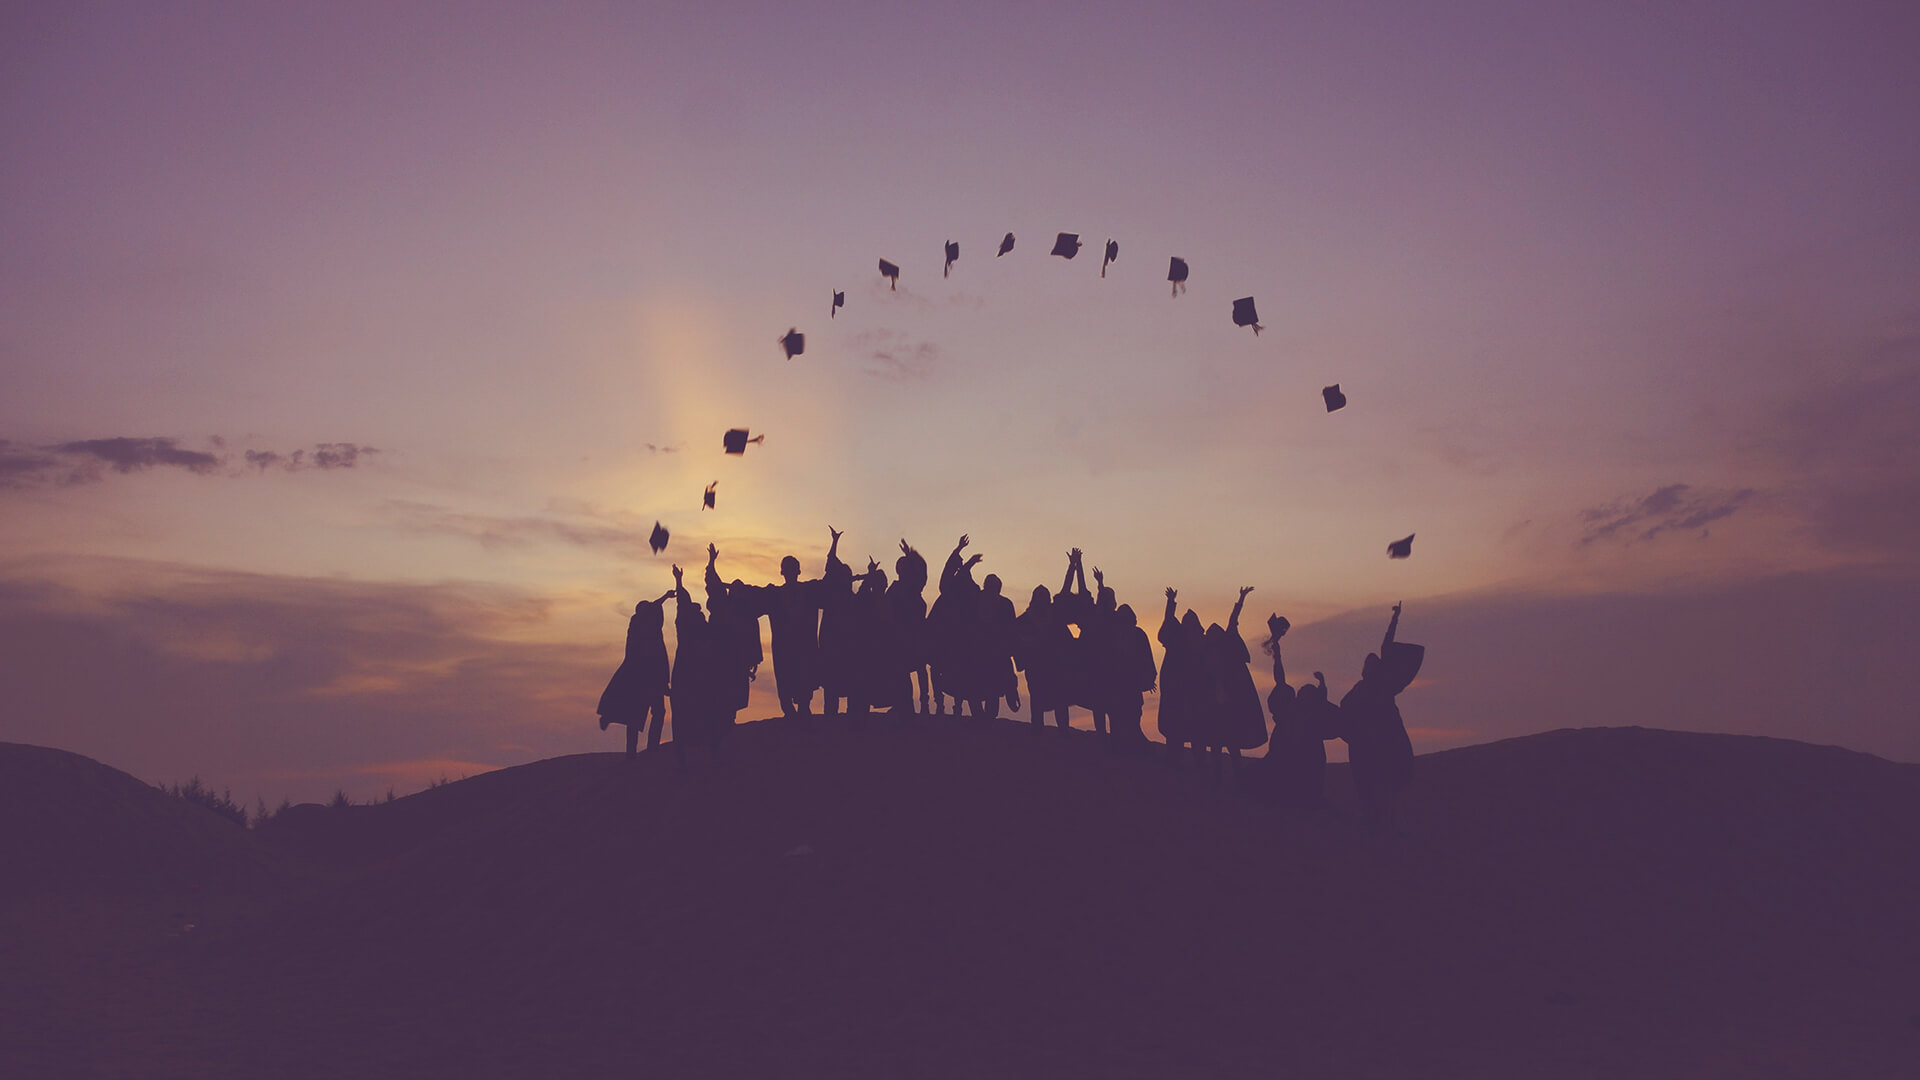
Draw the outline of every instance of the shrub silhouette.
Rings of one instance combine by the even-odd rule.
[[[246,809],[232,800],[230,789],[217,793],[203,784],[196,774],[184,785],[176,783],[170,787],[163,786],[159,789],[175,797],[210,810],[244,828],[248,827],[248,817]]]

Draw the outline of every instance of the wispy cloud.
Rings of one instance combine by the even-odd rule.
[[[19,485],[58,469],[62,463],[60,459],[38,448],[0,439],[0,487]]]
[[[924,313],[946,309],[979,310],[986,306],[985,296],[963,291],[940,298],[930,297],[917,291],[909,285],[903,284],[896,289],[891,289],[880,279],[875,279],[863,298],[877,306],[903,307]]]
[[[1849,362],[1853,373],[1801,388],[1771,413],[1745,446],[1753,466],[1780,474],[1795,489],[1793,497],[1819,537],[1834,548],[1911,558],[1916,531],[1920,531],[1920,441],[1911,436],[1915,416],[1920,416],[1920,334],[1905,334],[1858,349]]]
[[[227,440],[217,435],[207,439],[213,450],[198,450],[183,446],[177,438],[152,436],[139,437],[118,436],[35,446],[0,439],[0,487],[33,487],[51,484],[72,485],[102,481],[109,472],[124,475],[159,469],[179,469],[194,474],[235,476],[272,469],[289,472],[352,469],[379,449],[351,442],[327,442],[285,453],[272,450],[247,449],[237,456],[227,452]]]
[[[289,472],[296,472],[311,468],[324,470],[351,469],[358,465],[362,457],[380,453],[377,448],[351,443],[315,443],[310,454],[306,450],[297,449],[285,454],[274,451],[247,450],[244,454],[245,464],[261,471],[273,468]]]
[[[901,331],[881,329],[858,334],[851,340],[852,352],[866,362],[863,372],[884,381],[900,383],[921,381],[930,377],[944,358],[944,351],[935,343],[915,339]]]
[[[648,553],[647,536],[650,529],[606,524],[580,523],[553,517],[532,515],[506,516],[459,511],[440,505],[403,500],[390,500],[383,505],[384,513],[403,527],[415,531],[447,534],[472,539],[485,548],[517,547],[537,542],[559,542],[581,547],[614,549],[635,555]]]
[[[557,503],[549,506],[559,514],[498,515],[459,510],[443,505],[405,500],[389,500],[380,507],[383,515],[404,530],[470,539],[486,550],[512,550],[540,544],[560,544],[607,553],[623,559],[662,563],[673,559],[690,568],[703,564],[707,543],[715,543],[722,556],[722,569],[727,578],[739,577],[759,583],[777,580],[780,558],[793,553],[809,563],[823,556],[827,540],[824,528],[819,536],[800,543],[773,538],[707,534],[693,531],[675,532],[670,551],[656,556],[647,542],[654,522],[608,513],[587,504]]]
[[[155,467],[179,467],[195,473],[210,473],[218,470],[222,462],[215,454],[181,448],[175,439],[155,437],[113,437],[63,443],[45,448],[54,453],[81,459],[93,459],[122,474]]]
[[[1664,485],[1643,498],[1623,500],[1583,511],[1581,516],[1585,526],[1580,542],[1583,546],[1602,541],[1652,540],[1662,533],[1703,529],[1711,523],[1731,516],[1756,493],[1753,489],[1707,491],[1682,483]]]

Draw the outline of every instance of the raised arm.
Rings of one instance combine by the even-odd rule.
[[[1157,638],[1163,646],[1169,646],[1178,634],[1178,623],[1175,617],[1177,592],[1176,588],[1168,587],[1165,591],[1166,603],[1163,621],[1158,631]]]
[[[672,570],[675,582],[675,588],[670,594],[676,599],[676,603],[683,609],[692,602],[691,596],[685,588],[682,569],[677,565],[673,565]]]
[[[1238,620],[1242,612],[1247,595],[1254,590],[1252,586],[1240,588],[1237,600],[1231,611],[1228,628],[1231,633],[1238,634]]]
[[[708,548],[709,557],[704,576],[704,583],[710,606],[714,598],[724,594],[726,588],[724,583],[717,572],[717,547],[711,541]]]
[[[1401,611],[1402,604],[1397,602],[1393,607],[1390,622],[1385,634],[1380,652],[1384,656],[1390,646],[1394,643],[1397,626]]]
[[[1273,658],[1273,672],[1276,685],[1287,683],[1280,641],[1290,627],[1288,621],[1276,613],[1270,615],[1268,622],[1271,635],[1265,646]]]
[[[1072,590],[1076,572],[1079,563],[1080,549],[1074,548],[1068,552],[1068,563],[1058,595],[1064,596],[1069,594]],[[1081,594],[1085,592],[1083,577],[1080,588]]]
[[[838,542],[844,534],[840,531],[836,530],[829,526],[831,541],[827,559],[827,567],[842,563],[837,554]]]

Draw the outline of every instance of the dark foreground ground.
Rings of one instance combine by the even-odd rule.
[[[1800,743],[1626,728],[1553,733],[1421,757],[1401,839],[1372,840],[1350,820],[1300,821],[1250,802],[1228,781],[1110,755],[1092,736],[941,718],[795,729],[775,721],[740,727],[725,766],[676,775],[670,755],[564,757],[488,774],[376,807],[302,808],[250,833],[73,754],[0,744],[0,1076],[101,1076],[1670,1077],[1903,1077],[1920,1072],[1920,767]],[[1350,778],[1334,766],[1328,788],[1350,813]]]

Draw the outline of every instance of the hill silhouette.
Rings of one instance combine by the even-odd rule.
[[[276,883],[285,864],[241,827],[200,806],[172,796],[125,773],[68,751],[0,742],[0,865],[9,869],[0,879],[0,899],[31,893],[84,891],[149,894],[171,892],[248,890]]]
[[[263,828],[258,840],[330,870],[164,949],[129,943],[119,963],[165,969],[187,1004],[114,1018],[104,1039],[82,1005],[8,994],[51,1039],[105,1072],[134,1059],[197,1075],[459,1074],[1260,1076],[1898,1075],[1920,1059],[1920,929],[1920,767],[1782,740],[1627,729],[1558,732],[1422,756],[1402,838],[1372,838],[1356,823],[1345,769],[1331,768],[1328,787],[1346,816],[1321,823],[1286,816],[1239,796],[1230,781],[1112,755],[1093,737],[955,720],[748,726],[735,732],[724,768],[675,773],[671,754],[572,756],[505,769],[350,813],[310,814],[296,834]]]

